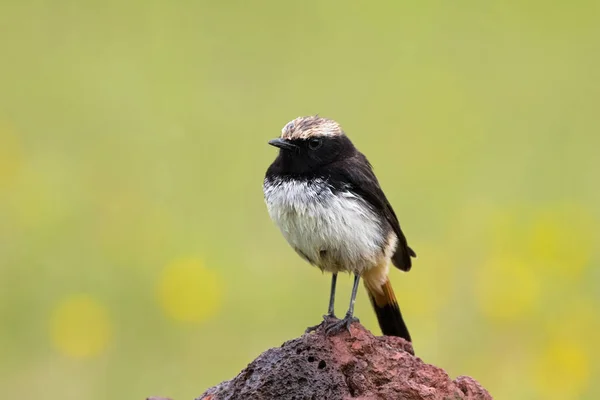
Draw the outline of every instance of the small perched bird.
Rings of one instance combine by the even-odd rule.
[[[411,340],[388,277],[390,261],[401,270],[410,271],[412,258],[417,256],[408,245],[395,213],[383,192],[368,160],[353,144],[336,121],[316,116],[307,116],[294,119],[285,125],[279,138],[271,140],[269,144],[279,148],[279,154],[267,170],[263,188],[265,200],[270,216],[294,250],[305,260],[324,271],[332,273],[331,289],[328,312],[320,324],[306,330],[313,330],[324,324],[327,333],[334,333],[350,326],[352,322],[358,321],[354,316],[354,305],[360,278],[362,277],[383,334]],[[334,313],[335,292],[337,275],[341,270],[355,275],[349,308],[344,319],[338,320]]]

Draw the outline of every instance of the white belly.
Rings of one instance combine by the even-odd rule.
[[[385,244],[385,235],[378,219],[363,200],[350,192],[338,192],[334,194],[328,185],[322,180],[314,181],[310,183],[299,181],[277,179],[271,181],[265,180],[264,188],[265,200],[271,217],[292,247],[308,261],[322,269],[333,272],[350,271],[360,274],[366,270],[375,266],[383,255]]]

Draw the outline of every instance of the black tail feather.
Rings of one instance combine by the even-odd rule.
[[[400,337],[412,343],[412,340],[409,331],[404,321],[399,307],[397,302],[388,303],[382,306],[377,305],[373,296],[370,293],[370,298],[383,334],[389,336],[395,336]]]
[[[367,289],[371,303],[375,311],[381,329],[383,334],[389,336],[395,336],[400,337],[410,342],[412,342],[408,329],[404,321],[390,281],[388,278],[384,284],[378,287],[372,283],[374,281],[365,279],[365,285]]]

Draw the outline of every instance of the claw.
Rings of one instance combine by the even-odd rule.
[[[325,326],[326,330],[328,326],[332,323],[336,321],[339,321],[337,317],[334,315],[327,314],[323,316],[323,321],[318,324],[314,326],[309,326],[305,331],[305,333],[309,333],[313,331],[315,331],[324,326]]]
[[[358,318],[351,316],[346,316],[343,320],[339,320],[336,322],[328,326],[325,330],[327,335],[334,335],[341,332],[345,328],[349,333],[351,325],[355,322],[359,322]]]

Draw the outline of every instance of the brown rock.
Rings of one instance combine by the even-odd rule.
[[[353,324],[350,333],[346,332],[331,337],[325,336],[321,330],[284,343],[281,347],[267,350],[251,363],[234,379],[221,383],[207,391],[196,400],[259,400],[263,399],[298,400],[319,400],[323,399],[342,400],[392,399],[397,400],[492,400],[491,395],[473,378],[462,376],[453,381],[443,369],[425,363],[415,356],[410,343],[395,337],[375,337],[359,324]]]

